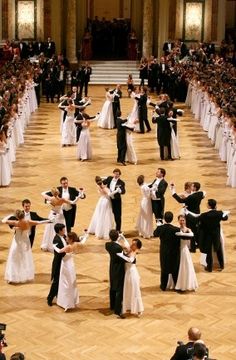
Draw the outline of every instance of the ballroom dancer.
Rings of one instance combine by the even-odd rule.
[[[169,275],[171,273],[174,284],[176,284],[178,276],[180,259],[180,239],[175,234],[180,231],[180,228],[173,225],[171,223],[173,220],[173,212],[167,211],[164,215],[165,224],[161,225],[158,225],[154,232],[154,237],[160,237],[160,265],[161,269],[160,284],[160,288],[162,291],[166,291],[169,279]]]
[[[84,113],[85,114],[82,113],[83,118],[82,120],[78,120],[78,116],[77,119],[73,121],[76,123],[80,123],[82,128],[77,146],[77,159],[83,161],[92,159],[92,149],[89,129],[92,119],[97,120],[96,116],[89,117],[88,115]]]
[[[16,210],[15,216],[17,220],[9,220],[9,216],[2,219],[2,222],[14,227],[15,231],[12,243],[9,252],[6,265],[5,276],[5,280],[9,283],[23,283],[34,280],[34,266],[32,252],[29,237],[29,233],[30,227],[49,222],[51,221],[49,219],[41,221],[26,220],[25,217],[24,211],[20,210]]]
[[[41,193],[41,194],[48,204],[50,204],[51,208],[49,215],[49,219],[53,219],[53,223],[49,224],[46,225],[45,228],[41,245],[41,250],[46,251],[53,252],[54,250],[53,242],[55,235],[54,227],[54,222],[55,223],[60,223],[66,225],[65,218],[63,213],[62,206],[65,204],[72,205],[73,201],[63,198],[59,197],[59,190],[56,188],[52,188],[50,194],[51,192],[52,196],[46,195],[49,193],[46,191]]]
[[[180,231],[175,234],[180,238],[180,262],[177,282],[174,289],[181,291],[190,291],[194,290],[194,291],[198,288],[198,284],[193,264],[191,256],[189,249],[190,244],[190,240],[193,236],[192,230],[186,227],[186,220],[184,215],[178,215],[178,219],[180,227]]]
[[[147,87],[143,86],[145,87],[141,87],[140,96],[135,97],[136,100],[137,98],[138,104],[138,113],[140,128],[140,133],[144,133],[145,132],[144,128],[144,124],[145,124],[147,128],[147,132],[151,132],[151,128],[148,120],[147,107]]]
[[[126,162],[130,163],[131,164],[137,165],[138,159],[137,161],[137,156],[134,148],[133,139],[133,133],[135,126],[135,125],[128,122],[124,124],[121,126],[125,126],[126,130],[126,143],[127,147],[126,154]]]
[[[124,182],[120,179],[121,173],[120,169],[117,168],[113,170],[113,176],[109,176],[103,180],[103,182],[110,190],[112,194],[116,189],[117,191],[115,194],[111,196],[112,210],[112,211],[114,215],[116,226],[116,230],[120,232],[121,230],[122,205],[121,196],[121,195],[125,194],[126,190],[125,189],[125,182]]]
[[[112,95],[109,91],[109,88],[105,88],[106,92],[106,100],[104,104],[100,113],[97,125],[102,128],[113,129],[115,125],[114,121],[113,108],[112,109],[113,93]]]
[[[157,111],[161,114],[159,116],[155,110],[153,117],[152,118],[152,123],[156,123],[157,125],[157,140],[159,145],[160,151],[160,156],[161,160],[165,160],[165,148],[167,148],[168,154],[167,160],[171,160],[172,159],[171,152],[171,130],[170,123],[165,113],[165,109],[163,108],[159,108],[161,109]]]
[[[173,117],[174,113],[173,110],[169,110],[168,112],[168,116],[167,120],[169,121],[171,132],[170,144],[171,150],[171,159],[178,159],[180,158],[180,154],[179,143],[177,133],[177,125],[178,119]]]
[[[68,105],[66,106],[61,103],[60,103],[58,107],[62,110],[66,111],[66,116],[65,120],[62,125],[62,138],[61,142],[63,147],[68,146],[74,145],[76,142],[76,128],[74,123],[74,119],[75,111],[76,107],[72,99],[68,99]]]
[[[112,211],[111,196],[115,196],[119,191],[122,191],[118,187],[112,191],[105,185],[104,185],[100,176],[95,176],[95,181],[97,185],[97,189],[100,196],[94,211],[92,218],[88,227],[88,233],[93,234],[98,238],[103,239],[109,239],[109,233],[113,226],[113,218]]]
[[[178,202],[184,204],[189,211],[195,214],[200,214],[200,205],[202,200],[205,196],[207,192],[201,191],[200,190],[201,186],[199,182],[192,182],[192,192],[188,197],[184,198],[180,197],[176,192],[174,183],[172,183],[170,187],[172,195],[175,199]],[[192,231],[194,235],[195,236],[191,238],[191,246],[190,251],[192,252],[196,252],[196,248],[198,243],[197,224],[196,218],[187,213],[186,217],[186,221],[187,227],[189,227]]]
[[[125,257],[123,253],[118,253],[117,255],[123,258],[128,261],[127,256],[132,259],[132,262],[126,262],[125,265],[125,274],[123,292],[122,310],[122,314],[130,313],[136,315],[140,317],[144,310],[141,294],[140,287],[140,277],[136,265],[136,256],[138,252],[142,247],[142,242],[138,239],[133,239],[131,245],[127,242],[128,247],[126,248]]]
[[[115,126],[114,126],[116,129],[117,125],[117,118],[120,116],[118,112],[121,112],[120,100],[122,97],[122,93],[120,84],[117,84],[115,89],[109,92],[113,95],[113,98],[112,104],[114,120]]]
[[[137,179],[137,182],[140,187],[142,196],[140,206],[140,210],[137,221],[136,225],[136,229],[138,230],[140,236],[145,237],[143,238],[148,238],[152,237],[153,233],[152,212],[151,191],[151,190],[148,185],[144,182],[144,178],[145,179],[143,175],[139,175]]]
[[[51,277],[51,285],[50,290],[47,297],[47,302],[48,306],[52,306],[53,304],[52,302],[55,296],[57,296],[58,292],[60,274],[61,264],[62,259],[66,254],[65,252],[61,253],[60,253],[54,249],[54,256],[52,264]],[[54,238],[53,243],[58,249],[60,249],[64,248],[67,244],[65,238],[65,225],[63,224],[58,223],[54,225],[54,229],[56,234]]]
[[[48,220],[48,218],[44,218],[38,215],[36,212],[32,211],[31,210],[31,201],[28,199],[24,199],[22,202],[22,206],[24,213],[25,217],[23,218],[26,220],[38,221],[38,222],[46,220]],[[31,247],[33,247],[36,231],[36,227],[35,225],[31,225],[29,231],[28,231]],[[10,216],[9,220],[17,220],[15,216]],[[12,227],[11,225],[10,227]]]
[[[117,230],[111,229],[109,235],[110,241],[105,243],[105,250],[109,253],[110,257],[109,275],[110,285],[109,297],[110,301],[110,310],[114,312],[119,318],[124,318],[124,315],[122,313],[123,288],[124,287],[125,265],[126,260],[117,254],[123,252],[122,246],[118,243],[119,233]],[[131,257],[128,261],[132,261]]]
[[[165,179],[166,171],[166,170],[162,168],[158,168],[156,172],[156,178],[149,186],[151,190],[152,208],[153,213],[155,217],[156,222],[161,221],[162,221],[164,213],[165,200],[164,195],[167,188],[168,184]]]
[[[125,167],[126,165],[125,161],[127,148],[126,139],[126,130],[125,126],[123,126],[127,121],[127,119],[121,119],[121,114],[120,110],[117,110],[116,126],[117,128],[117,151],[118,149],[117,161],[118,163],[122,163]]]
[[[70,187],[68,184],[68,178],[64,176],[60,178],[60,184],[62,185],[56,188],[59,190],[59,197],[61,197],[67,200],[73,201],[80,199],[82,200],[86,198],[86,196],[82,187],[78,190],[74,187]],[[63,212],[65,219],[67,232],[71,232],[71,228],[73,228],[75,222],[76,210],[76,202],[72,204],[63,204]],[[47,195],[52,195],[49,193],[47,193]]]
[[[205,271],[212,272],[213,268],[213,253],[215,251],[219,266],[219,271],[222,271],[224,268],[224,262],[223,245],[221,239],[221,229],[220,222],[228,220],[229,211],[225,211],[217,210],[217,203],[215,199],[208,199],[207,205],[209,210],[201,214],[197,214],[197,219],[199,223],[199,245],[201,253],[206,254],[206,260],[207,266],[205,267]],[[196,214],[189,212],[187,208],[186,213],[196,217]]]
[[[134,125],[134,130],[135,132],[139,132],[140,130],[139,113],[138,110],[138,100],[140,96],[139,89],[137,86],[131,94],[131,98],[134,100],[134,104],[131,113],[127,116],[128,123]]]
[[[80,244],[76,233],[72,232],[67,234],[67,241],[68,245],[67,245],[61,249],[58,248],[57,245],[54,245],[54,250],[59,253],[67,253],[63,257],[61,261],[60,273],[59,278],[59,284],[57,298],[57,305],[65,309],[65,313],[68,309],[75,308],[79,303],[79,295],[76,283],[76,272],[73,258],[73,254],[78,252]]]

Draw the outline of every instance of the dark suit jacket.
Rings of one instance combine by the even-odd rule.
[[[112,200],[119,199],[121,200],[121,195],[122,194],[125,194],[126,190],[125,189],[125,183],[120,179],[118,179],[116,185],[115,189],[119,186],[121,190],[121,193],[116,193],[114,196],[114,199],[110,199]],[[103,182],[108,188],[110,188],[110,184],[113,178],[114,177],[110,176],[106,178]]]
[[[187,342],[189,343],[177,346],[174,354],[171,358],[170,360],[188,360],[190,359],[193,352],[193,350],[194,342]]]
[[[180,239],[175,234],[181,230],[177,227],[170,224],[164,224],[157,227],[154,231],[154,237],[160,237],[160,261],[161,271],[165,273],[173,273],[178,272],[179,265],[180,259]]]
[[[108,242],[106,242],[105,247],[105,248],[108,252],[110,256],[110,266],[109,270],[110,282],[110,286],[111,290],[117,290],[121,288],[123,288],[125,271],[124,263],[125,263],[124,259],[120,258],[117,254],[118,253],[123,252],[123,250],[121,246],[117,243],[112,241]]]
[[[173,194],[173,197],[180,203],[185,203],[185,206],[186,204],[188,210],[196,214],[199,214],[200,212],[200,206],[201,202],[204,197],[204,193],[202,191],[198,191],[191,194],[185,199],[182,199],[177,193]]]
[[[54,256],[52,264],[51,279],[52,280],[54,279],[59,280],[61,263],[62,258],[64,257],[66,253],[59,253],[54,250]],[[61,249],[65,246],[64,245],[59,235],[56,234],[53,240],[53,244],[57,246],[60,250]]]
[[[90,76],[92,73],[92,69],[91,67],[87,67],[87,69],[84,65],[81,70],[80,77],[81,79],[81,83],[88,83],[90,80]]]
[[[157,125],[157,136],[158,144],[161,146],[168,146],[170,145],[171,135],[171,130],[170,123],[167,119],[167,116],[161,116],[157,117],[153,117],[152,119],[152,123],[156,123]]]
[[[211,252],[212,246],[213,246],[215,251],[216,251],[220,248],[221,244],[220,239],[220,224],[221,220],[226,221],[228,218],[228,216],[223,217],[223,212],[221,211],[215,210],[211,210],[201,214],[198,219],[199,221],[199,245],[201,252],[206,253]]]
[[[155,193],[157,199],[160,199],[162,207],[163,208],[164,208],[165,202],[165,200],[164,195],[167,188],[168,184],[164,178],[160,181],[160,182],[158,186],[157,191]],[[148,186],[151,188],[153,184],[156,180],[156,178],[151,185]],[[155,201],[157,200],[153,200],[151,201]]]

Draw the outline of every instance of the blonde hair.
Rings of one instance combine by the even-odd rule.
[[[23,219],[25,216],[25,214],[23,210],[16,209],[18,210],[15,211],[15,215],[18,220]]]
[[[59,192],[57,188],[55,187],[54,186],[51,190],[52,195],[54,196],[58,196],[59,194]]]

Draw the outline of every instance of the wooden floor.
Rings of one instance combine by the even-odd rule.
[[[52,360],[77,359],[119,360],[124,359],[169,359],[174,350],[177,340],[186,340],[187,329],[191,326],[199,327],[210,350],[211,357],[219,360],[236,359],[236,312],[235,308],[236,298],[235,230],[236,221],[235,201],[236,189],[226,187],[226,169],[197,121],[193,119],[188,109],[179,126],[179,134],[181,147],[181,160],[161,162],[157,151],[156,130],[154,124],[151,132],[143,135],[133,134],[138,157],[138,165],[121,166],[122,178],[126,183],[127,192],[123,197],[123,230],[129,239],[136,235],[134,228],[139,209],[140,191],[136,183],[137,175],[144,174],[147,181],[153,180],[158,166],[164,166],[167,171],[167,182],[174,181],[177,185],[177,191],[181,191],[186,180],[199,181],[209,197],[218,199],[218,208],[231,210],[230,220],[223,225],[226,241],[227,264],[223,272],[205,273],[199,263],[199,253],[192,255],[200,288],[194,293],[180,294],[173,292],[161,292],[159,288],[160,267],[159,262],[159,239],[144,240],[143,249],[136,262],[141,276],[141,287],[145,311],[141,319],[133,317],[123,320],[118,319],[113,315],[108,315],[108,274],[109,258],[104,249],[104,241],[91,236],[83,250],[75,257],[78,287],[80,294],[80,304],[78,309],[64,313],[63,309],[56,306],[47,307],[46,298],[50,284],[50,274],[52,255],[41,251],[40,247],[43,231],[43,225],[38,227],[33,253],[36,269],[35,281],[29,284],[17,285],[7,285],[3,278],[8,251],[12,237],[12,231],[5,225],[0,225],[0,322],[7,324],[6,337],[9,345],[6,349],[7,356],[16,351],[24,351],[27,360],[46,359]],[[101,130],[94,123],[91,128],[91,134],[93,150],[93,160],[88,162],[80,162],[76,160],[76,147],[62,148],[60,144],[59,121],[59,111],[56,104],[43,103],[34,115],[25,134],[25,144],[18,149],[12,182],[9,188],[0,188],[1,218],[21,207],[21,200],[26,197],[32,200],[32,209],[43,216],[47,216],[49,209],[39,193],[58,185],[60,176],[68,176],[70,186],[85,187],[88,197],[79,203],[78,207],[75,231],[80,234],[88,225],[98,198],[94,181],[96,175],[110,175],[116,166],[116,137],[115,130]],[[101,109],[105,92],[103,87],[90,87],[89,91],[93,101],[88,111],[91,116]],[[172,198],[168,190],[166,196],[166,210],[173,210],[176,216],[181,208]],[[132,100],[126,97],[126,89],[122,101],[123,118],[129,113],[133,105]],[[202,202],[202,211],[206,210],[206,201]]]

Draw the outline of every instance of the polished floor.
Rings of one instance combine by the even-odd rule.
[[[199,181],[209,197],[218,200],[218,208],[231,210],[230,220],[223,224],[226,246],[226,266],[223,272],[205,273],[199,263],[200,253],[193,254],[193,260],[200,288],[194,293],[179,294],[174,292],[161,292],[159,288],[160,267],[159,262],[159,239],[143,239],[143,248],[138,256],[137,264],[141,279],[141,288],[145,310],[141,318],[132,317],[122,320],[108,314],[108,274],[109,258],[104,248],[105,241],[91,236],[79,254],[75,256],[80,302],[78,309],[65,312],[57,306],[47,307],[46,298],[50,284],[50,274],[52,255],[41,251],[40,246],[44,225],[38,226],[33,252],[36,270],[35,281],[29,284],[15,285],[6,284],[4,280],[4,271],[9,248],[13,234],[7,225],[0,225],[0,323],[7,323],[6,336],[8,346],[5,350],[7,357],[15,351],[24,351],[27,360],[88,359],[108,360],[133,359],[161,360],[170,358],[178,340],[187,341],[187,330],[191,325],[201,328],[203,338],[210,350],[211,357],[220,360],[234,360],[236,356],[236,313],[235,309],[236,293],[235,228],[236,221],[235,200],[236,190],[226,186],[226,166],[220,160],[207,137],[197,121],[193,119],[188,109],[178,125],[181,150],[181,160],[160,162],[157,146],[155,124],[149,134],[134,134],[134,142],[138,158],[138,165],[120,166],[127,191],[123,198],[123,231],[129,239],[136,235],[135,224],[139,209],[140,190],[136,182],[137,175],[144,174],[146,181],[153,181],[157,167],[165,167],[167,174],[166,178],[168,182],[175,181],[178,192],[182,191],[184,182],[188,180]],[[90,129],[93,149],[93,161],[81,162],[76,159],[76,147],[61,148],[59,131],[60,119],[60,112],[55,104],[42,103],[39,110],[33,116],[25,134],[25,144],[18,149],[11,185],[6,188],[0,188],[0,218],[21,207],[21,200],[28,197],[32,202],[32,209],[43,216],[47,216],[49,209],[42,199],[41,192],[59,184],[59,178],[64,175],[68,177],[70,186],[84,187],[88,197],[78,203],[75,231],[80,234],[87,227],[98,199],[94,179],[96,175],[106,176],[112,174],[113,169],[118,166],[116,162],[116,130],[101,130],[93,123]],[[92,103],[87,112],[92,115],[101,110],[106,90],[100,86],[89,88],[89,94],[92,98]],[[173,210],[176,218],[181,208],[171,196],[168,188],[166,195],[166,210]],[[124,96],[121,103],[124,118],[131,110],[133,105],[132,100],[126,96],[126,89],[122,89]],[[206,210],[206,201],[202,202],[202,211]]]

